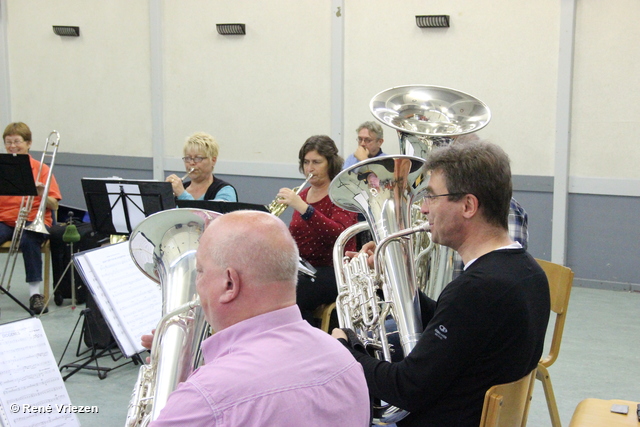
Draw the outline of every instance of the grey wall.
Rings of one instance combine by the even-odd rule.
[[[640,290],[640,276],[638,270],[640,230],[632,213],[640,211],[640,197],[604,196],[584,194],[571,194],[569,198],[567,264],[575,273],[574,285],[579,286],[613,289]],[[55,173],[63,195],[63,204],[82,208],[86,207],[81,186],[81,178],[86,177],[100,178],[114,176],[130,179],[152,179],[151,158],[83,155],[61,153],[56,160]],[[534,257],[549,260],[551,251],[551,236],[553,199],[552,195],[553,179],[549,177],[529,176],[514,176],[514,196],[527,211],[529,220],[529,251]],[[279,188],[284,187],[292,188],[301,184],[304,178],[297,179],[217,174],[223,179],[233,184],[239,193],[239,201],[267,205],[273,200]],[[291,218],[291,210],[287,210],[281,217],[287,224]],[[166,175],[174,172],[180,175],[184,171],[167,171]],[[39,153],[33,153],[38,159]]]

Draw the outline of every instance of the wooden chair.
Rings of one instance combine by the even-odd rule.
[[[331,304],[325,304],[318,307],[314,312],[314,318],[321,319],[321,325],[320,329],[328,333],[330,333],[329,329],[330,325],[331,315],[337,304],[333,303]]]
[[[492,386],[486,393],[481,418],[480,427],[522,427],[526,426],[527,418],[535,381],[536,368],[522,378],[514,382]]]
[[[552,316],[555,312],[555,323],[550,347],[548,355],[540,360],[537,370],[536,378],[542,382],[543,387],[552,424],[553,427],[561,427],[561,422],[553,389],[548,370],[548,367],[554,363],[558,356],[560,348],[566,316],[573,280],[574,274],[572,270],[561,265],[538,259],[535,259],[546,273],[549,284]]]
[[[44,296],[45,302],[49,300],[50,292],[50,281],[51,261],[50,244],[48,239],[41,245],[41,253],[44,254],[44,269],[43,276]],[[11,241],[7,241],[0,245],[0,253],[8,253],[10,249],[11,245]]]
[[[605,400],[589,398],[580,402],[576,408],[570,422],[569,427],[617,427],[632,426],[637,427],[640,423],[638,420],[637,408],[638,402],[619,400]],[[625,405],[629,408],[627,414],[611,412],[612,404],[621,405]]]

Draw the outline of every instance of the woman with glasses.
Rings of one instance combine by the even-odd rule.
[[[29,155],[30,165],[38,194],[33,200],[32,208],[28,214],[26,225],[30,224],[36,217],[43,199],[46,204],[44,223],[48,229],[53,225],[53,217],[52,212],[58,210],[58,203],[62,197],[55,178],[52,174],[48,195],[43,195],[46,180],[49,174],[49,166],[43,163],[41,171],[39,162],[28,154],[32,143],[32,135],[30,129],[25,123],[16,122],[8,125],[4,130],[3,137],[6,152],[10,154],[23,155]],[[45,234],[24,229],[19,246],[23,256],[26,280],[29,285],[30,297],[29,301],[31,310],[38,314],[45,313],[49,310],[45,306],[44,298],[40,292],[40,286],[42,282],[42,270],[41,245],[48,238]],[[0,244],[12,240],[23,196],[0,196]],[[36,176],[40,170],[40,177]]]
[[[174,174],[167,177],[166,181],[171,183],[175,195],[178,200],[213,200],[237,202],[237,193],[234,187],[228,183],[214,176],[213,172],[217,159],[219,148],[217,141],[210,135],[203,132],[199,132],[190,136],[185,143],[183,149],[185,169],[187,173],[183,179]],[[182,182],[189,176],[190,181]]]

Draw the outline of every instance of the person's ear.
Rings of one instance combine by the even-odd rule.
[[[217,161],[217,157],[213,157],[211,158],[212,162],[212,164],[214,167]]]
[[[476,196],[472,194],[466,194],[463,198],[463,216],[466,218],[471,218],[476,215],[479,209],[479,202]]]
[[[227,268],[225,272],[225,288],[220,297],[220,303],[224,304],[229,303],[235,300],[238,296],[241,288],[241,284],[239,276],[236,270],[232,268]]]

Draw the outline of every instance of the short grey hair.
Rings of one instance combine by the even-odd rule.
[[[367,129],[370,133],[374,133],[376,134],[378,139],[383,139],[383,129],[381,125],[379,123],[371,121],[367,121],[363,123],[356,129],[357,134],[358,133],[363,129]]]

